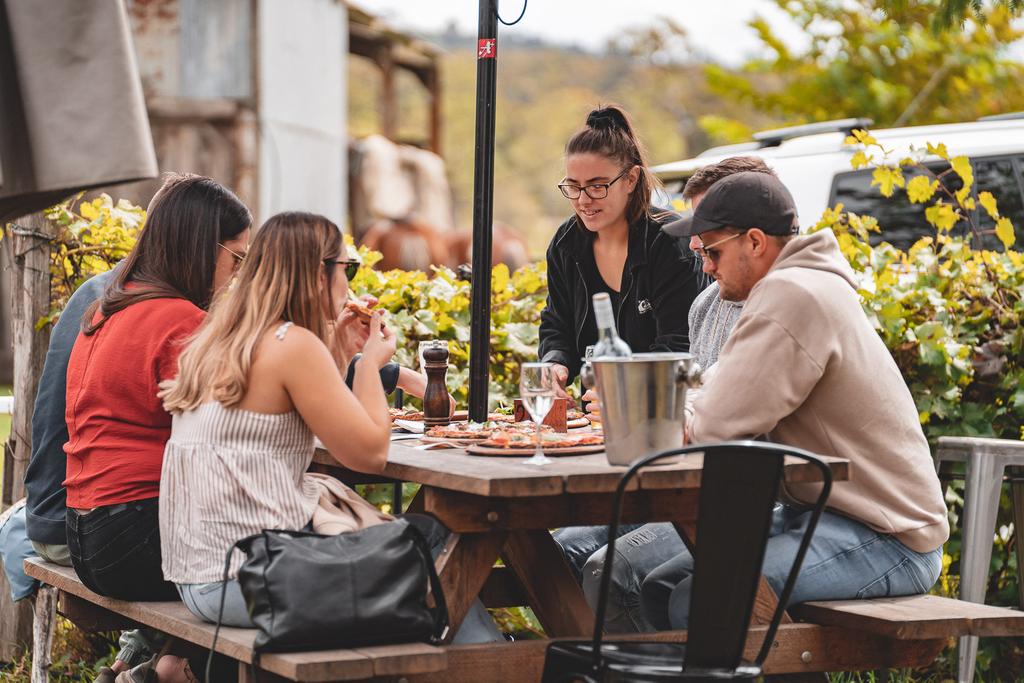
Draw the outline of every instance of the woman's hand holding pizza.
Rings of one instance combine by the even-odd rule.
[[[396,338],[394,332],[382,324],[381,314],[378,310],[372,314],[369,325],[369,335],[362,348],[362,357],[364,362],[370,363],[378,369],[390,362],[396,350]]]

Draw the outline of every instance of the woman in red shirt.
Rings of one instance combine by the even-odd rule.
[[[163,580],[158,525],[158,495],[163,452],[171,431],[171,418],[157,397],[159,383],[177,375],[177,356],[183,342],[196,330],[215,292],[228,283],[247,250],[252,215],[231,191],[208,178],[190,175],[171,176],[150,202],[145,230],[98,302],[87,312],[69,361],[66,390],[69,442],[63,447],[67,455],[67,530],[71,562],[85,585],[98,594],[126,600],[169,600],[179,598],[174,585]]]

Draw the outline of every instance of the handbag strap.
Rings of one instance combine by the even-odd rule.
[[[219,634],[221,628],[226,598],[226,590],[232,557],[236,548],[250,543],[262,534],[247,537],[238,541],[229,548],[226,555],[222,578],[221,593],[220,597],[218,615],[213,638],[205,667],[204,679],[206,683],[211,683],[211,675],[212,663]],[[256,659],[259,655],[255,654],[252,662],[253,670],[253,681],[256,683],[255,670]]]
[[[432,644],[437,644],[443,641],[447,636],[450,625],[449,615],[446,601],[430,550],[421,532],[413,525],[409,523],[408,527],[413,533],[414,544],[426,564],[431,591],[434,597],[435,606],[431,611],[434,618],[434,627],[431,639]]]

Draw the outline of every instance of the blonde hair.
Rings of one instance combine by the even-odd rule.
[[[284,320],[310,330],[326,344],[342,368],[346,361],[332,342],[333,302],[330,295],[330,284],[343,244],[340,229],[326,217],[302,212],[288,212],[275,215],[266,221],[255,234],[234,285],[215,301],[208,316],[178,358],[178,378],[161,383],[159,395],[167,412],[187,412],[212,399],[229,408],[240,403],[247,391],[254,350],[266,331]],[[327,306],[319,278],[321,271],[327,275]]]

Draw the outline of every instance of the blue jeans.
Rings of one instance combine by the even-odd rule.
[[[552,533],[553,538],[560,547],[568,562],[575,576],[578,583],[582,583],[584,566],[593,554],[608,544],[610,527],[606,526],[582,526],[580,527],[567,527],[559,529]],[[619,527],[619,537],[638,528],[641,525],[624,525]]]
[[[789,602],[793,604],[816,600],[860,599],[921,594],[927,592],[939,576],[942,564],[942,548],[921,554],[908,548],[891,535],[876,532],[861,523],[841,515],[825,512],[820,519]],[[653,570],[642,583],[641,594],[645,617],[658,629],[687,629],[694,557],[685,550],[676,557]],[[777,505],[761,572],[777,594],[781,592],[811,512],[801,509]]]
[[[617,538],[604,626],[606,632],[619,634],[655,631],[654,627],[645,616],[641,600],[641,585],[648,575],[657,568],[686,550],[685,545],[671,523],[654,523],[641,526]],[[600,590],[607,545],[593,554],[586,563],[583,572],[583,588],[588,604],[596,610],[600,595]]]

